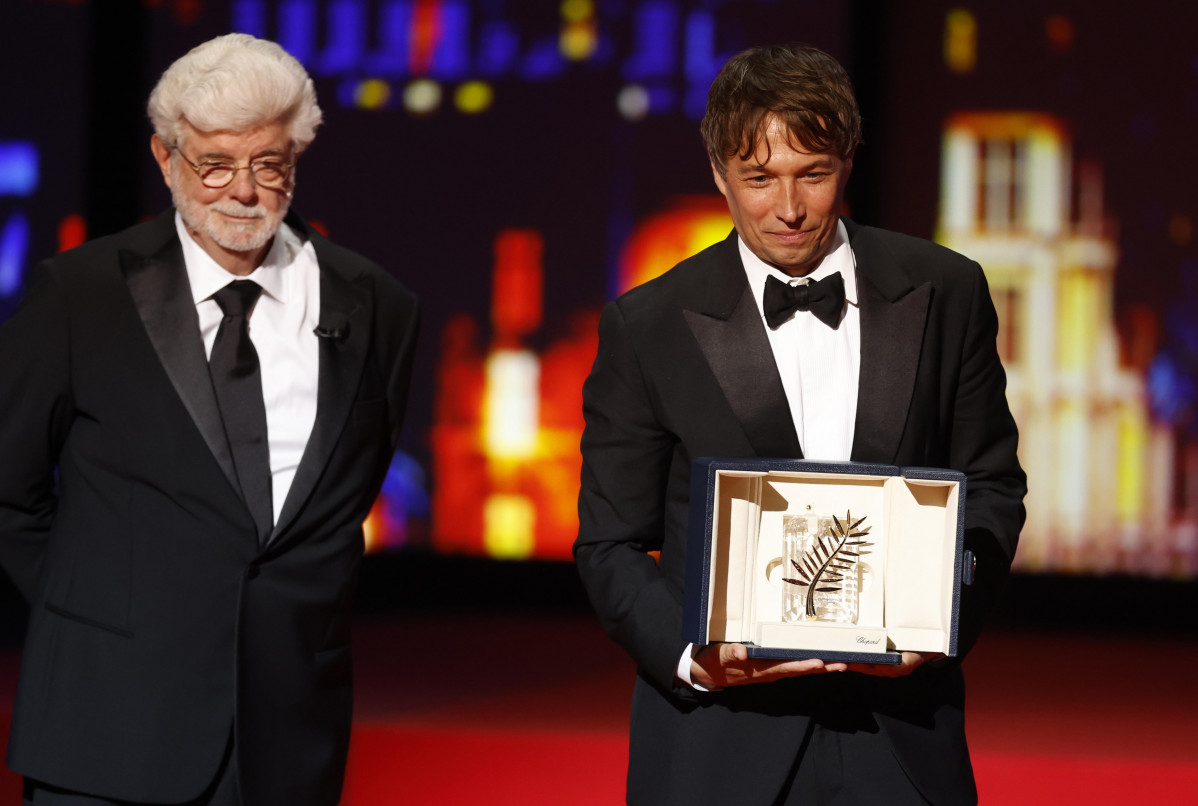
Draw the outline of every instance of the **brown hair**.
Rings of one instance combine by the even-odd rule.
[[[726,160],[736,154],[745,161],[755,152],[770,117],[775,116],[785,125],[797,144],[816,151],[834,151],[841,159],[848,159],[862,141],[860,114],[849,77],[841,65],[829,55],[813,47],[798,44],[749,49],[731,58],[722,68],[710,88],[701,130],[709,155],[722,175]]]

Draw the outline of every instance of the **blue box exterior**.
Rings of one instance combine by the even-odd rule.
[[[711,569],[709,559],[714,528],[715,479],[719,471],[832,473],[868,476],[901,476],[905,478],[957,482],[959,486],[952,608],[948,656],[957,655],[959,614],[963,567],[965,561],[963,545],[966,485],[965,475],[957,471],[932,468],[902,468],[886,465],[848,462],[843,463],[782,459],[725,459],[701,457],[693,460],[692,465],[683,618],[683,640],[700,646],[707,643],[707,619]],[[816,658],[832,662],[895,664],[901,662],[901,653],[893,651],[885,653],[864,653],[782,649],[749,645],[749,657],[794,660]]]

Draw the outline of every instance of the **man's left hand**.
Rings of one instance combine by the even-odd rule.
[[[902,662],[898,664],[879,664],[857,663],[848,665],[847,671],[884,677],[900,677],[908,675],[925,662],[937,660],[945,656],[939,653],[924,653],[904,651],[902,655]]]

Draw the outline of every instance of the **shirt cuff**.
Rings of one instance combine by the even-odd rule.
[[[691,663],[698,648],[691,642],[686,647],[680,658],[676,670],[676,676],[678,680],[686,686],[697,691],[706,692],[710,690],[692,680],[691,675]]]

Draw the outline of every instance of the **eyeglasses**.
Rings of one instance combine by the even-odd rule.
[[[184,155],[178,147],[174,145],[173,150],[193,169],[204,186],[213,189],[223,188],[231,184],[238,171],[248,168],[258,186],[269,189],[277,189],[286,185],[295,162],[286,163],[272,157],[262,157],[251,161],[246,165],[237,165],[236,163],[222,160],[206,160],[198,164],[193,162]]]

